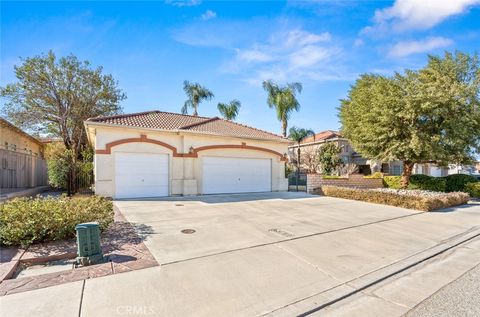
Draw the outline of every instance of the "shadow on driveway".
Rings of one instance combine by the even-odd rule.
[[[268,200],[286,200],[310,198],[317,198],[321,196],[308,194],[303,192],[266,192],[264,193],[252,193],[230,194],[201,195],[199,196],[181,196],[161,197],[145,198],[123,199],[115,199],[118,201],[176,201],[181,202],[186,201],[197,202],[201,202],[209,204],[253,201]]]

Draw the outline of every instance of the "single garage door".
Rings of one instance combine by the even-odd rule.
[[[203,194],[230,193],[255,192],[262,192],[271,191],[271,159],[265,159],[237,158],[227,157],[203,157],[203,167],[202,171],[203,175]]]
[[[165,196],[169,196],[168,167],[168,154],[127,153],[117,152],[115,155],[115,198],[122,198],[155,197]]]

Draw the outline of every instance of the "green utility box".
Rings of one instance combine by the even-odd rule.
[[[88,265],[100,263],[104,261],[104,259],[100,243],[100,230],[98,222],[92,222],[90,223],[84,223],[76,225],[77,247],[77,254],[76,263],[82,265]]]

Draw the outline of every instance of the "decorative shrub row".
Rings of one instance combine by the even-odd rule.
[[[479,181],[473,176],[462,174],[457,174],[451,175],[444,177],[434,177],[420,174],[416,174],[411,176],[410,181],[408,188],[411,189],[418,189],[435,191],[446,192],[456,192],[458,191],[467,192],[466,185],[469,183],[475,183]],[[384,184],[386,188],[401,189],[401,176],[384,176]]]
[[[469,183],[475,183],[479,181],[478,179],[470,175],[460,174],[455,174],[444,177],[446,180],[446,191],[449,192],[461,191],[465,192],[466,190],[466,185]]]
[[[105,230],[113,221],[114,212],[112,202],[103,197],[95,196],[82,196],[70,198],[65,196],[58,198],[49,197],[47,198],[17,198],[6,202],[0,205],[0,244],[5,245],[27,245],[38,242],[42,242],[54,240],[59,240],[75,236],[75,226],[80,223],[98,221],[101,230]]]
[[[383,190],[362,189],[342,187],[332,186],[322,186],[319,193],[333,197],[350,199],[368,202],[424,211],[429,211],[463,204],[467,203],[470,198],[468,194],[459,192],[436,194],[438,195],[422,195],[422,191],[416,191],[418,195],[403,195],[399,193],[382,191]]]
[[[471,197],[480,198],[480,182],[477,182],[473,183],[469,183],[465,185],[465,192],[469,193]]]

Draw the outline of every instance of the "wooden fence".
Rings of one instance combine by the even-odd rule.
[[[0,149],[0,188],[28,188],[48,185],[47,164],[45,160],[39,157],[23,153],[2,149]]]

